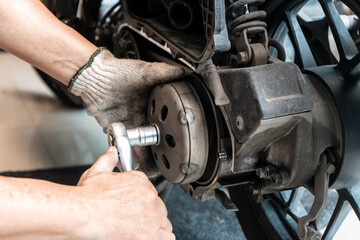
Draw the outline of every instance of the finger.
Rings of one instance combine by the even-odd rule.
[[[168,213],[165,203],[162,201],[160,197],[156,197],[158,198],[158,201],[156,201],[156,207],[155,205],[156,209],[158,209],[160,211],[163,216],[167,217]]]
[[[116,149],[116,148],[112,146],[110,147],[106,150],[105,154],[110,153],[115,151]]]
[[[161,63],[147,63],[144,68],[148,81],[155,82],[167,82],[171,80],[177,79],[185,75],[185,71],[182,67],[170,65],[171,64]]]
[[[174,240],[176,239],[175,235],[171,232],[160,229],[158,233],[158,235],[156,239],[161,240]]]
[[[131,171],[124,172],[124,174],[128,175],[132,175],[140,178],[144,180],[149,181],[148,177],[142,172],[140,171],[131,170]]]
[[[90,175],[91,174],[105,172],[112,172],[116,166],[118,162],[118,156],[117,149],[114,147],[110,147],[106,152],[106,153],[99,158],[88,171]]]
[[[173,227],[169,219],[168,218],[164,218],[164,219],[161,224],[160,229],[171,232],[173,231]]]
[[[85,180],[85,178],[86,180],[89,172],[89,169],[85,171],[81,176],[77,184],[77,186],[81,186]]]

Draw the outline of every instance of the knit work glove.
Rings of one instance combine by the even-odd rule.
[[[79,70],[72,79],[69,86],[70,92],[77,96],[80,96],[85,103],[88,115],[94,116],[105,132],[109,124],[115,122],[123,122],[127,128],[132,128],[141,126],[146,123],[146,115],[149,95],[154,85],[167,82],[183,76],[185,73],[183,68],[174,66],[164,63],[150,63],[139,60],[121,59],[115,58],[109,51],[104,48],[99,48],[93,55],[88,63]],[[133,154],[135,165],[137,161],[142,166],[149,149],[144,148],[134,148]],[[140,169],[146,171],[152,169]],[[147,168],[152,168],[152,166],[148,166]]]

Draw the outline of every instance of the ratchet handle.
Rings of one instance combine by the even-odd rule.
[[[116,122],[109,125],[107,134],[108,136],[108,140],[109,146],[114,146],[117,148],[119,161],[118,167],[122,172],[134,170],[134,166],[131,151],[131,147],[125,126],[124,124],[120,122]]]
[[[119,162],[118,166],[121,172],[127,171],[134,170],[134,165],[131,151],[131,147],[136,146],[148,146],[155,145],[159,144],[159,130],[155,125],[151,126],[138,127],[133,129],[127,130],[124,124],[120,122],[117,122],[109,124],[107,132],[109,146],[113,146],[117,147]]]

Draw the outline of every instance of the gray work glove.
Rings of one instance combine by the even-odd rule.
[[[72,79],[69,86],[70,92],[77,96],[80,96],[86,105],[87,112],[90,116],[94,116],[105,132],[109,124],[115,122],[123,122],[127,128],[132,128],[141,126],[146,123],[146,115],[149,95],[154,85],[167,82],[183,76],[185,73],[183,68],[174,66],[164,63],[151,63],[138,60],[120,59],[116,58],[107,50],[103,48],[99,48],[90,59],[89,63],[82,67]],[[142,166],[146,160],[148,149],[144,148],[135,148],[133,152],[134,162],[140,162]],[[150,169],[143,169],[149,176],[149,172],[153,166],[146,166]]]

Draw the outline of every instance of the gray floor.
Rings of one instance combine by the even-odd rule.
[[[17,171],[81,165],[92,163],[107,149],[106,136],[93,118],[87,116],[85,110],[76,110],[65,107],[54,95],[41,80],[33,68],[24,62],[9,54],[0,51],[0,151],[1,155],[0,162],[0,171]],[[167,203],[170,218],[173,224],[175,233],[178,240],[197,239],[205,240],[236,239],[245,239],[238,224],[234,213],[227,212],[216,200],[211,200],[204,203],[200,203],[192,200],[184,193],[180,187],[174,187]]]
[[[169,216],[174,228],[174,232],[178,240],[221,240],[225,239],[229,240],[242,239],[246,239],[237,220],[234,212],[227,212],[218,201],[214,199],[203,202],[197,202],[193,200],[178,186],[173,188],[169,198],[166,203],[168,208]]]
[[[39,169],[63,166],[70,166],[91,163],[106,150],[107,146],[106,137],[94,119],[87,116],[85,110],[76,110],[65,107],[54,95],[41,80],[33,68],[26,63],[11,55],[6,53],[0,52],[0,144],[0,151],[1,155],[0,164],[0,171]]]

